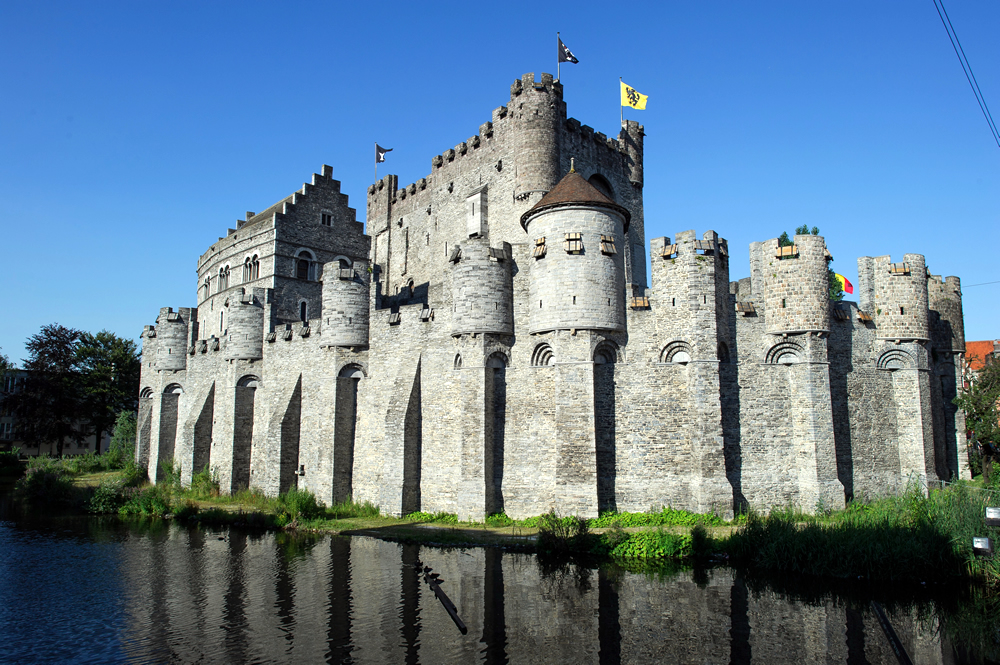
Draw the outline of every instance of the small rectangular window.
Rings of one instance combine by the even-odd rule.
[[[613,255],[617,253],[616,250],[613,236],[607,235],[601,235],[601,250],[603,254],[609,255]]]
[[[565,249],[567,253],[578,254],[583,252],[582,235],[581,233],[565,233]]]
[[[546,254],[546,237],[542,237],[535,240],[535,247],[533,251],[533,258],[543,258]]]
[[[323,225],[328,226],[332,226],[333,216],[331,213],[323,212],[321,215],[321,221]]]

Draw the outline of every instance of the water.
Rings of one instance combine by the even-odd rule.
[[[160,521],[122,522],[114,518],[68,518],[0,523],[0,662],[142,662],[529,663],[897,663],[865,597],[884,593],[861,586],[827,589],[747,580],[729,568],[649,574],[579,565],[545,566],[534,556],[491,549],[443,549],[393,543],[365,537],[310,536],[207,529]],[[983,662],[952,636],[956,616],[976,610],[951,597],[942,600],[916,589],[903,599],[883,598],[897,632],[914,663]],[[418,559],[439,573],[469,632],[463,636],[414,568]]]

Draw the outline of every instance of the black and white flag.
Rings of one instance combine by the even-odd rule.
[[[376,163],[381,163],[385,161],[385,153],[392,151],[392,149],[383,148],[376,143]]]
[[[558,45],[558,62],[560,63],[564,62],[577,63],[580,61],[576,57],[561,40],[562,39],[557,37]]]

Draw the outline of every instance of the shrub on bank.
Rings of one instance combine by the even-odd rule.
[[[15,497],[33,507],[46,506],[67,506],[72,503],[73,493],[73,485],[60,468],[52,465],[41,465],[29,468],[15,485]]]
[[[0,475],[11,475],[15,474],[20,475],[22,467],[20,459],[20,448],[14,447],[9,451],[0,451]]]

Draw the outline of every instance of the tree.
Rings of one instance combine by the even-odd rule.
[[[841,284],[834,271],[828,267],[829,298],[833,301],[839,301],[843,300],[844,295]],[[795,235],[819,235],[819,227],[813,226],[811,231],[807,225],[803,225],[795,229]],[[789,238],[788,232],[782,232],[778,239],[779,243],[779,247],[790,246],[794,244],[793,240]],[[834,260],[831,257],[830,261]]]
[[[86,435],[94,434],[99,442],[102,434],[111,430],[121,412],[133,412],[137,409],[141,367],[138,346],[131,340],[124,339],[105,330],[95,334],[83,332],[76,350],[81,402],[81,416]]]
[[[26,345],[29,357],[24,367],[28,374],[24,389],[10,396],[11,409],[17,416],[24,440],[29,444],[56,441],[58,454],[62,456],[64,446],[69,440],[81,441],[84,436],[79,426],[81,413],[81,401],[79,391],[77,348],[82,332],[56,324],[43,326],[40,332],[29,339]]]
[[[984,367],[971,376],[960,394],[952,401],[966,413],[966,427],[973,433],[974,439],[979,444],[983,459],[983,477],[986,484],[990,484],[992,462],[1000,458],[1000,360],[990,354],[985,360]]]

